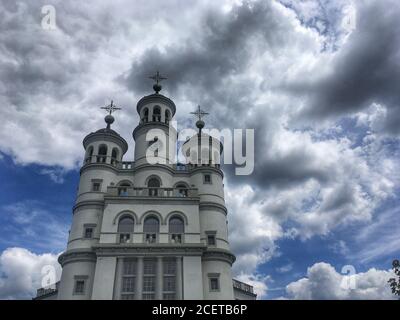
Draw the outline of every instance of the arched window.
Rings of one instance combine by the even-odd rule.
[[[156,122],[160,122],[161,120],[161,110],[159,106],[155,106],[153,110],[153,121]]]
[[[86,163],[90,163],[92,162],[93,150],[94,150],[93,146],[90,146],[87,151],[87,155],[85,161]]]
[[[170,218],[169,223],[169,227],[170,241],[173,243],[182,243],[182,236],[184,233],[184,222],[181,217],[178,216],[174,216]]]
[[[143,229],[145,239],[144,239],[146,243],[156,243],[157,241],[157,236],[159,232],[159,221],[156,217],[152,216],[145,218]]]
[[[149,195],[152,196],[157,196],[159,195],[160,181],[160,180],[156,178],[152,178],[148,180]]]
[[[100,144],[97,158],[97,162],[105,163],[106,162],[107,154],[107,146],[105,145],[101,145]]]
[[[166,110],[165,113],[165,123],[168,124],[169,124],[170,118],[170,114],[169,110]]]
[[[118,150],[117,148],[113,148],[112,151],[111,159],[111,163],[112,165],[116,165],[118,161]]]
[[[182,197],[187,197],[188,195],[188,189],[185,184],[180,184],[175,187],[178,189],[178,195]]]
[[[123,216],[119,221],[118,226],[118,230],[117,230],[120,235],[119,239],[120,243],[125,243],[129,242],[131,234],[134,230],[134,220],[132,217],[128,216]]]
[[[148,108],[145,108],[144,111],[143,115],[144,114],[143,120],[146,124],[148,122],[149,112]]]

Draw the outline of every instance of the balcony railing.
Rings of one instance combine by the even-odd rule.
[[[233,287],[249,293],[254,294],[253,287],[253,286],[247,284],[242,282],[235,279],[231,279],[233,280]]]
[[[107,187],[107,193],[109,196],[120,197],[166,197],[185,198],[189,198],[198,197],[198,189],[193,188],[189,189],[175,188],[150,188],[128,187],[122,186],[124,187]]]
[[[113,157],[101,155],[94,155],[85,159],[84,164],[95,164],[95,163],[112,165],[118,169],[127,170],[133,169],[134,161],[119,161]],[[220,169],[220,164],[215,164],[211,162],[206,164],[204,163],[193,164],[191,163],[186,164],[178,163],[173,165],[173,169],[180,171],[189,171],[199,167],[211,167],[215,168]]]
[[[84,162],[84,164],[89,164],[94,163],[109,164],[119,169],[126,170],[132,169],[135,162],[131,161],[118,161],[116,158],[104,155],[92,155],[94,156],[87,157]]]
[[[59,281],[55,283],[55,287],[51,287],[43,288],[44,287],[37,289],[37,293],[36,297],[39,297],[56,292],[58,292],[57,291],[59,287],[59,283],[60,283]]]

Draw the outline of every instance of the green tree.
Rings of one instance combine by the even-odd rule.
[[[389,282],[393,294],[400,296],[400,261],[398,260],[394,260],[392,264],[394,273],[398,277],[394,278],[390,278],[388,281],[388,284]]]

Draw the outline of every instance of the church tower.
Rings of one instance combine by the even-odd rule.
[[[120,109],[112,103],[105,108],[109,114],[105,117],[106,127],[86,136],[83,141],[85,152],[84,162],[80,172],[80,180],[66,252],[58,257],[62,268],[62,277],[55,291],[41,295],[43,299],[48,298],[88,300],[86,299],[123,299],[127,300],[158,299],[255,299],[251,286],[232,279],[231,268],[235,258],[229,247],[227,223],[227,211],[224,199],[223,174],[219,163],[223,145],[219,140],[201,132],[205,124],[201,117],[206,114],[199,108],[195,114],[200,118],[196,123],[199,132],[185,142],[182,148],[187,164],[175,164],[177,132],[170,124],[177,110],[173,101],[160,93],[161,89],[160,81],[164,79],[158,73],[154,77],[154,93],[139,100],[137,110],[140,120],[132,134],[135,142],[134,162],[122,161],[128,149],[128,144],[111,126],[114,121],[113,112]]]

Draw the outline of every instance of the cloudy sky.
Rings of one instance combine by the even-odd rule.
[[[131,144],[126,159],[133,159],[133,144],[131,133],[138,121],[135,106],[138,99],[152,92],[148,76],[158,69],[168,77],[162,92],[176,102],[178,126],[194,125],[189,113],[199,104],[212,115],[206,118],[207,128],[256,129],[255,170],[251,176],[235,176],[233,167],[226,165],[226,200],[229,211],[230,243],[238,259],[233,268],[236,278],[253,283],[261,299],[393,299],[387,284],[392,260],[400,255],[400,177],[399,172],[400,134],[400,6],[397,0],[303,0],[250,1],[226,0],[190,0],[38,1],[0,0],[0,299],[29,298],[40,285],[42,265],[56,264],[57,255],[65,249],[71,214],[84,151],[81,142],[85,135],[104,126],[103,113],[98,109],[112,99],[124,108],[117,113],[114,128]],[[56,12],[56,27],[50,31],[43,22],[42,7],[51,4]]]

